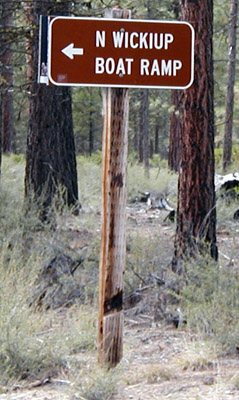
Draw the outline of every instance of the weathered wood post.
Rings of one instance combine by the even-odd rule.
[[[126,222],[126,179],[128,136],[128,88],[105,88],[103,92],[104,123],[103,134],[103,161],[102,194],[103,198],[102,211],[102,225],[100,271],[99,304],[99,362],[110,367],[114,366],[121,360],[123,344],[122,340],[123,330],[123,311],[122,307],[123,299],[123,277],[125,266],[126,242],[125,226]],[[130,11],[119,8],[113,8],[107,15],[107,17],[114,18],[130,18]]]

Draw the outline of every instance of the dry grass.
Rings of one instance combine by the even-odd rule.
[[[218,355],[217,350],[213,342],[198,340],[189,342],[185,339],[184,350],[177,359],[176,363],[182,370],[187,371],[204,371],[213,369],[217,366],[218,360]]]
[[[34,229],[36,218],[34,214],[25,219],[22,215],[24,162],[23,158],[4,157],[0,196],[1,200],[0,213],[2,228],[0,234],[0,375],[1,387],[0,400],[34,399],[67,400],[127,400],[131,399],[142,400],[166,399],[181,400],[230,400],[239,398],[238,369],[239,363],[234,352],[238,342],[238,279],[239,264],[237,224],[227,219],[227,209],[222,205],[217,209],[221,232],[218,236],[219,249],[222,253],[217,268],[202,261],[200,275],[195,268],[189,289],[186,307],[190,314],[189,325],[176,330],[162,322],[154,324],[152,314],[153,298],[157,299],[158,287],[150,275],[164,272],[173,251],[173,237],[176,226],[163,223],[164,214],[143,213],[128,220],[128,230],[126,288],[127,292],[149,285],[149,290],[143,293],[141,304],[129,310],[124,341],[125,353],[121,365],[112,371],[106,371],[97,365],[96,335],[99,240],[101,197],[100,192],[101,166],[91,160],[79,160],[78,167],[80,186],[80,197],[83,204],[83,213],[75,218],[66,207],[58,217],[56,231]],[[64,250],[80,253],[85,247],[88,252],[84,264],[77,274],[85,287],[84,302],[68,309],[52,310],[40,312],[29,307],[28,299],[40,267],[53,251]],[[140,190],[155,189],[169,194],[171,199],[175,197],[177,177],[164,169],[153,168],[150,182],[143,178],[143,169],[132,164],[129,168],[129,193],[133,195]],[[233,356],[217,350],[215,331],[216,317],[220,315],[221,326],[218,332],[223,340],[232,344]],[[214,329],[205,329],[210,318],[214,321]],[[5,392],[17,386],[21,387],[19,391]],[[200,323],[196,323],[198,315],[204,315]],[[39,389],[33,388],[34,381],[39,383]],[[215,276],[220,278],[220,285],[216,284]],[[45,378],[50,384],[44,387]],[[193,286],[195,276],[199,281]],[[230,318],[230,330],[226,329]],[[229,309],[234,315],[228,317]],[[210,340],[204,338],[210,333]],[[148,313],[143,319],[142,312]],[[235,307],[231,307],[233,298]],[[223,346],[224,351],[229,347]]]

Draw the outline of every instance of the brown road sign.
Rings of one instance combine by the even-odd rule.
[[[51,20],[49,28],[49,53],[48,76],[51,84],[62,86],[88,86],[133,87],[183,89],[187,88],[193,83],[194,59],[194,29],[188,22],[165,22],[153,20],[149,21],[135,20],[82,18],[66,17],[56,17]]]

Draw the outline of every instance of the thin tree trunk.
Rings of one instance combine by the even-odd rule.
[[[159,126],[156,120],[155,130],[155,134],[154,147],[154,152],[155,154],[159,154]]]
[[[2,94],[0,89],[0,175],[1,175],[2,159]]]
[[[141,94],[141,102],[140,123],[140,130],[141,142],[143,159],[145,171],[145,175],[149,178],[149,114],[148,116],[149,110],[149,100],[148,89],[142,89]]]
[[[94,111],[90,110],[89,117],[89,155],[91,156],[94,150],[94,138],[93,121],[93,112]],[[91,106],[92,108],[92,105]]]
[[[134,113],[133,126],[134,131],[133,142],[133,148],[135,152],[139,152],[139,132],[138,134],[139,129],[138,128],[137,113]]]
[[[141,163],[142,164],[144,160],[143,145],[143,138],[140,131],[139,140],[139,144],[138,148],[139,154],[139,163]]]
[[[231,163],[232,151],[232,139],[233,119],[234,97],[235,74],[236,66],[236,53],[237,31],[238,9],[238,0],[231,0],[230,19],[229,30],[228,53],[228,78],[227,85],[226,108],[225,128],[224,137],[223,162],[223,168],[225,171]]]
[[[2,156],[2,85],[0,85],[0,172],[1,174]],[[0,0],[0,7],[1,5],[0,14],[0,27],[3,31],[2,11],[3,13],[3,0]],[[0,44],[0,59],[2,58],[3,42],[3,35],[1,35]],[[2,76],[0,76],[1,78],[2,80]]]
[[[1,25],[3,30],[1,55],[0,59],[2,66],[2,122],[2,149],[3,153],[7,153],[11,152],[12,147],[13,129],[13,119],[14,121],[13,112],[13,56],[11,46],[9,42],[9,34],[7,33],[13,22],[12,14],[13,12],[13,4],[9,1],[3,3],[1,0]]]
[[[214,185],[214,120],[213,97],[213,77],[212,44],[213,5],[212,0],[182,0],[182,13],[183,19],[192,23],[195,29],[195,76],[193,85],[183,92],[183,114],[181,142],[181,150],[178,191],[177,224],[175,244],[175,254],[172,265],[174,270],[178,273],[182,272],[183,261],[197,254],[206,251],[209,246],[209,252],[213,258],[217,259],[215,194]]]

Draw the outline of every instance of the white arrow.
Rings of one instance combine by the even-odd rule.
[[[84,51],[84,49],[82,48],[74,48],[74,43],[71,43],[61,50],[65,55],[71,59],[75,58],[74,57],[74,55],[83,55]]]

